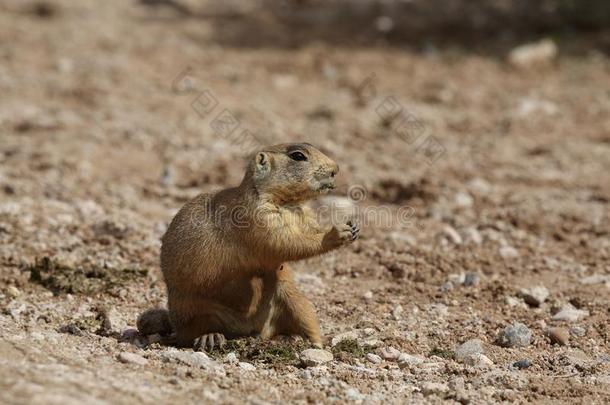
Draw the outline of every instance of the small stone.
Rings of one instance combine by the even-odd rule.
[[[386,360],[394,360],[398,359],[401,354],[401,352],[391,346],[386,348],[382,348],[379,353],[380,353],[380,356]]]
[[[363,298],[366,300],[371,300],[373,297],[373,293],[372,291],[368,291],[363,294]]]
[[[500,255],[502,258],[507,260],[517,258],[519,255],[518,251],[513,247],[511,246],[501,246],[499,250]]]
[[[353,402],[356,401],[363,401],[366,397],[367,396],[361,393],[360,393],[358,389],[351,387],[347,389],[346,389],[345,393],[348,400]]]
[[[123,363],[128,363],[135,364],[143,366],[148,364],[148,360],[145,358],[137,354],[128,352],[120,352],[117,359]]]
[[[472,356],[483,353],[483,342],[478,339],[472,339],[465,342],[458,347],[455,351],[455,359],[459,362],[468,364]]]
[[[570,328],[570,334],[577,337],[582,337],[586,335],[586,329],[582,327],[578,326],[573,326],[575,327]]]
[[[171,349],[160,354],[162,359],[169,362],[180,363],[193,367],[196,367],[207,370],[213,370],[222,373],[224,372],[222,365],[211,359],[203,352],[194,352]]]
[[[527,304],[531,306],[538,307],[545,302],[549,295],[549,292],[547,288],[543,286],[537,286],[530,288],[523,288],[519,291],[521,296]]]
[[[238,365],[239,368],[245,371],[255,371],[256,369],[256,368],[253,364],[246,362],[239,362]]]
[[[516,322],[512,325],[507,327],[500,333],[498,337],[497,342],[500,346],[509,348],[516,347],[526,347],[531,343],[532,333],[527,326],[521,323]]]
[[[333,360],[333,354],[325,350],[321,349],[305,349],[300,354],[300,359],[303,364],[308,367],[315,367],[324,364]]]
[[[477,245],[481,244],[483,240],[481,235],[477,228],[475,227],[468,227],[462,231],[462,236],[465,243],[472,243]]]
[[[6,292],[9,297],[13,298],[17,298],[21,294],[20,290],[16,287],[12,285],[8,286],[8,287]]]
[[[401,353],[398,358],[397,361],[400,368],[407,368],[421,364],[425,361],[424,360],[421,356],[416,356],[404,353]]]
[[[508,56],[509,63],[515,67],[522,69],[526,69],[549,65],[556,57],[558,52],[557,45],[550,39],[543,39],[542,41],[524,44],[516,47],[511,50]]]
[[[472,197],[469,193],[465,192],[458,192],[455,196],[454,200],[457,206],[467,208],[465,207],[470,207],[472,206],[474,201]]]
[[[550,328],[546,331],[549,338],[552,344],[558,344],[564,346],[568,344],[570,335],[568,330],[558,327]]]
[[[467,364],[471,365],[478,368],[483,368],[490,367],[494,365],[493,361],[483,354],[479,353],[480,354],[475,354],[469,357],[466,363]]]
[[[513,367],[517,368],[518,369],[526,369],[532,366],[532,362],[528,359],[522,359],[513,363]]]
[[[456,230],[452,227],[448,225],[447,225],[443,227],[443,234],[453,243],[458,245],[462,243],[462,238]]]
[[[471,273],[466,273],[463,285],[469,287],[478,285],[480,281],[480,277],[478,273],[469,272]]]
[[[224,357],[223,361],[226,363],[232,364],[236,364],[240,361],[239,360],[236,353],[234,352],[230,352]]]
[[[427,382],[422,385],[421,390],[423,394],[427,396],[430,395],[436,394],[437,395],[442,395],[448,392],[449,390],[448,384],[443,383]]]
[[[403,311],[403,307],[400,305],[398,305],[393,309],[392,314],[393,319],[397,321],[401,320]]]
[[[381,357],[373,353],[367,353],[366,357],[369,362],[376,364],[380,364],[383,360]]]
[[[610,275],[595,274],[584,278],[580,280],[581,284],[588,285],[597,284],[601,284],[605,283],[610,282]]]
[[[589,316],[589,312],[585,310],[576,309],[571,305],[567,305],[554,315],[550,318],[554,321],[558,321],[575,322],[585,317]]]

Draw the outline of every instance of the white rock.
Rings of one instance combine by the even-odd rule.
[[[499,252],[502,258],[507,259],[512,259],[518,257],[519,255],[518,251],[513,247],[511,246],[504,246],[500,247]]]
[[[233,364],[237,364],[239,361],[237,354],[235,352],[231,352],[226,355],[225,356],[223,360],[226,363]]]
[[[477,229],[476,227],[469,227],[462,230],[462,236],[465,243],[473,243],[477,245],[479,245],[482,243],[483,239],[480,233]]]
[[[448,225],[447,225],[443,227],[443,234],[453,243],[458,245],[462,243],[462,238],[456,230],[452,227]]]
[[[469,193],[465,192],[459,192],[455,195],[454,200],[456,205],[463,208],[470,207],[472,206],[474,202],[473,198]]]
[[[549,292],[547,288],[543,286],[537,286],[529,288],[523,288],[520,290],[520,294],[526,303],[532,306],[539,306],[546,301],[549,296]]]
[[[16,298],[17,297],[21,294],[20,290],[16,287],[12,285],[9,285],[7,289],[7,295],[12,298]]]
[[[173,349],[171,349],[159,354],[164,361],[184,364],[193,367],[197,367],[206,370],[214,371],[220,374],[224,374],[224,368],[219,363],[209,358],[204,352],[192,352]]]
[[[434,394],[441,395],[446,393],[450,390],[449,389],[448,385],[444,383],[427,382],[422,385],[421,390],[423,394],[427,396],[430,395]]]
[[[322,365],[333,360],[333,354],[325,350],[321,349],[305,349],[300,354],[300,359],[303,364],[308,367],[313,367]]]
[[[595,274],[584,278],[580,280],[581,284],[589,285],[596,284],[602,284],[608,282],[610,282],[610,275]]]
[[[479,353],[480,354],[475,354],[471,356],[466,359],[465,364],[466,364],[479,368],[483,368],[490,367],[494,365],[493,361],[483,354]]]
[[[383,348],[379,351],[381,357],[385,359],[386,360],[396,360],[401,354],[401,352],[394,348],[390,346],[391,347]]]
[[[524,69],[539,66],[549,65],[556,57],[558,52],[557,46],[551,39],[544,39],[540,41],[521,45],[512,49],[508,56],[509,63],[518,68]]]
[[[398,321],[402,319],[403,309],[404,308],[400,305],[398,305],[393,309],[392,314],[392,316],[394,320]]]
[[[423,363],[424,362],[424,358],[404,353],[401,353],[397,360],[398,364],[400,368],[406,368],[418,365]]]
[[[373,353],[367,353],[366,357],[369,362],[376,364],[380,364],[383,360],[380,356]]]
[[[472,339],[465,342],[456,348],[455,353],[455,359],[459,362],[469,364],[470,359],[475,355],[482,354],[483,352],[483,342],[478,339]]]
[[[575,322],[590,315],[589,312],[585,310],[581,310],[577,309],[570,305],[565,305],[559,312],[552,316],[552,321],[558,321]]]
[[[373,297],[373,292],[369,290],[370,291],[366,291],[363,295],[363,298],[367,300],[371,300]]]
[[[142,365],[142,366],[148,364],[148,360],[145,358],[137,354],[128,352],[120,352],[117,359],[123,363],[129,363],[133,364]]]
[[[256,369],[256,368],[253,364],[246,362],[239,362],[238,364],[239,368],[245,371],[255,371]]]

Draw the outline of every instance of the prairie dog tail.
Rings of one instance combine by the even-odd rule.
[[[168,310],[158,308],[147,310],[140,315],[137,320],[137,326],[139,333],[146,336],[154,334],[167,335],[171,334],[173,330],[170,320]]]

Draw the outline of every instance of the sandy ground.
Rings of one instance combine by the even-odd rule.
[[[498,57],[433,46],[421,52],[402,46],[350,47],[314,42],[301,47],[239,46],[219,38],[216,23],[204,18],[178,18],[173,11],[157,11],[128,1],[56,1],[50,8],[19,1],[0,1],[0,400],[5,403],[332,403],[488,403],[492,402],[603,403],[610,401],[610,66],[607,56],[591,48],[576,55],[561,52],[554,64],[517,70]],[[331,201],[356,211],[362,224],[361,239],[348,248],[295,264],[299,284],[317,307],[331,363],[305,368],[297,357],[305,342],[238,340],[232,353],[212,353],[208,359],[189,350],[176,351],[134,334],[135,319],[142,310],[164,304],[165,292],[158,265],[160,238],[176,210],[195,194],[237,184],[243,175],[245,154],[254,145],[308,140],[334,158],[340,165],[340,186]],[[497,337],[516,322],[525,325],[520,347],[502,347]],[[475,338],[481,341],[475,355],[465,356],[458,346]],[[543,287],[537,299],[522,290]],[[224,30],[239,21],[224,20]]]

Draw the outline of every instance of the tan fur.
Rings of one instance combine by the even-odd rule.
[[[208,334],[220,333],[229,338],[258,334],[264,339],[279,335],[302,335],[317,345],[321,344],[320,328],[313,306],[297,288],[290,270],[285,263],[318,255],[349,243],[357,237],[358,229],[349,223],[322,230],[311,211],[302,204],[333,186],[334,176],[338,171],[338,165],[310,144],[283,144],[264,148],[251,159],[242,183],[238,187],[226,189],[214,194],[202,194],[186,204],[175,216],[162,240],[161,267],[167,285],[169,317],[179,346],[190,346],[196,338]],[[289,156],[297,151],[307,156],[307,161],[296,161]]]

